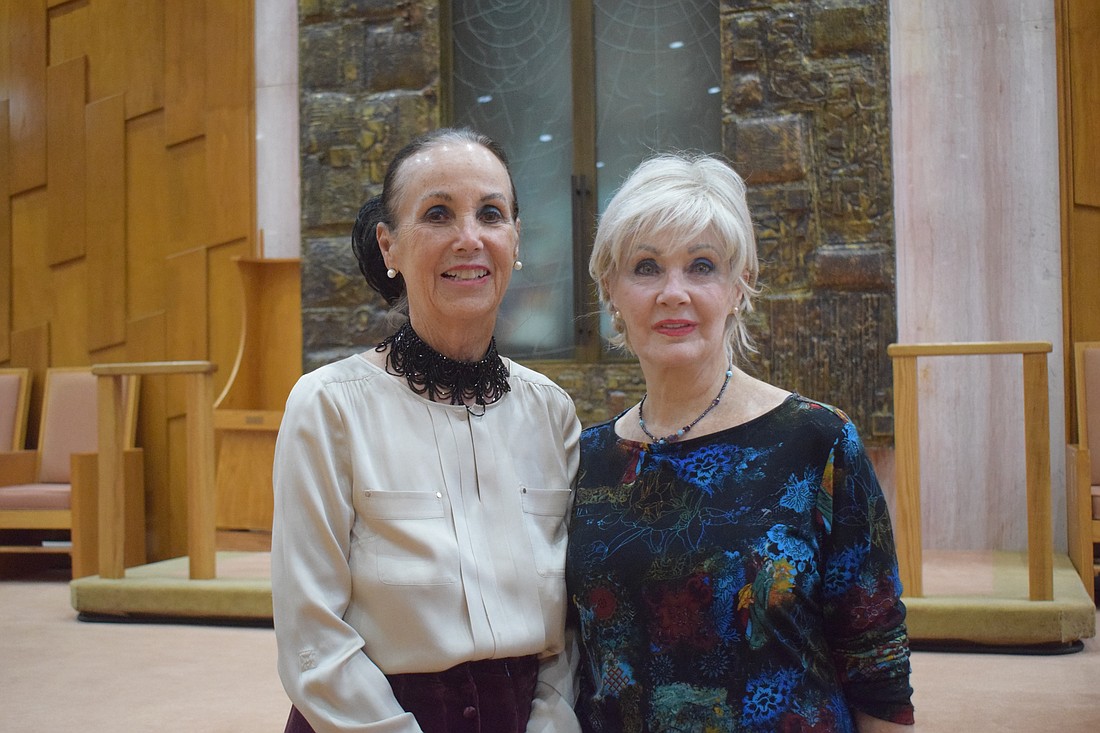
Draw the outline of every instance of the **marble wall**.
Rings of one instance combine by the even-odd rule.
[[[1055,547],[1065,550],[1064,446],[1061,279],[1054,5],[1050,0],[891,0],[891,37],[897,263],[898,332],[900,342],[1050,341],[1055,349],[1049,357],[1052,483]],[[919,363],[924,546],[940,549],[1026,548],[1021,366],[1019,356],[927,358]]]
[[[256,158],[258,227],[263,233],[264,256],[271,258],[294,258],[300,255],[300,188],[298,87],[298,0],[257,0],[254,4],[255,42]]]

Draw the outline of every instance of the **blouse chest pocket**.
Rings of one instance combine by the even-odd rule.
[[[360,498],[359,515],[365,531],[365,544],[380,582],[389,585],[437,585],[455,583],[458,577],[457,543],[444,500],[440,493],[427,491],[363,491]]]
[[[523,487],[521,491],[521,501],[525,523],[532,546],[536,569],[539,574],[545,577],[564,577],[567,536],[567,528],[566,517],[571,505],[572,491],[563,489],[538,489]]]

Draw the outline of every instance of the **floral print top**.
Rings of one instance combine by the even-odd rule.
[[[583,431],[581,441],[581,463],[569,539],[567,578],[581,644],[579,716],[586,732],[855,731],[852,709],[898,723],[912,723],[909,650],[896,556],[886,503],[854,425],[841,411],[792,393],[780,406],[746,423],[712,434],[661,446],[617,438],[613,420]]]

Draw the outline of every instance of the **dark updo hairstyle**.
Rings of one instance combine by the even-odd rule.
[[[477,144],[489,150],[503,165],[508,175],[511,188],[513,222],[518,218],[519,205],[508,159],[502,148],[490,138],[467,128],[441,128],[421,135],[401,149],[390,162],[384,178],[382,192],[368,200],[359,210],[352,232],[352,247],[360,269],[370,287],[381,295],[391,307],[396,305],[405,294],[405,282],[400,272],[395,278],[389,278],[377,238],[377,223],[384,223],[391,229],[395,228],[395,202],[402,192],[403,185],[398,179],[399,170],[405,160],[424,149],[446,143]]]

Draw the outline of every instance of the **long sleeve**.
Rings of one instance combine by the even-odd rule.
[[[575,676],[579,654],[573,630],[566,630],[564,641],[564,647],[559,653],[541,660],[537,686],[527,729],[528,733],[579,733],[580,727],[574,708],[576,700],[575,691]],[[575,478],[579,465],[579,442],[581,427],[571,400],[558,401],[560,433],[563,437],[566,474],[571,477],[571,489],[575,492]],[[561,549],[560,556],[563,587],[564,583],[565,546],[568,536],[568,524],[566,520],[561,527]]]
[[[844,432],[833,447],[831,463],[832,508],[824,513],[828,534],[824,590],[826,634],[850,707],[877,718],[906,725],[913,722],[908,638],[897,561],[886,502],[853,424],[845,421]]]
[[[280,677],[290,699],[318,733],[357,731],[365,733],[421,733],[415,719],[399,706],[383,673],[363,651],[364,640],[343,618],[351,597],[351,573],[348,562],[353,516],[350,473],[341,415],[318,381],[304,377],[290,394],[277,442],[274,469],[275,505],[272,550],[272,591]]]

